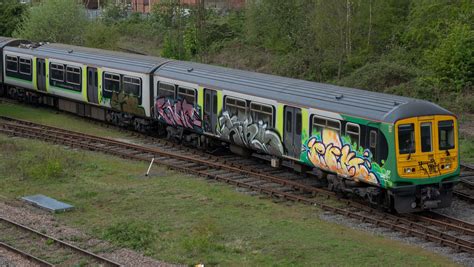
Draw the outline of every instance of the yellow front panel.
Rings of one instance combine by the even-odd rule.
[[[404,119],[397,122],[395,126],[395,139],[397,159],[397,170],[400,177],[407,178],[429,178],[444,175],[456,171],[458,164],[458,131],[456,118],[452,116],[427,116]],[[440,150],[439,143],[439,139],[438,122],[451,119],[454,123],[454,148],[447,150]],[[400,154],[399,133],[399,126],[405,124],[413,124],[414,128],[415,151],[412,153]],[[431,125],[431,151],[422,152],[422,142],[429,143],[426,138],[422,138],[421,129],[421,125]]]

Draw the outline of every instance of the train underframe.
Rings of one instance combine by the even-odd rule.
[[[195,147],[213,151],[221,149],[225,142],[179,128],[169,126],[148,118],[139,117],[107,108],[76,101],[66,99],[21,88],[7,86],[0,84],[0,95],[22,102],[35,105],[44,105],[85,117],[109,123],[121,127],[125,127],[140,132],[162,137]],[[389,210],[399,213],[410,213],[437,208],[450,207],[452,199],[453,188],[456,183],[452,181],[426,185],[409,185],[386,189],[354,181],[316,168],[313,172],[318,179],[318,187],[326,187],[330,190],[338,193],[343,197],[356,197],[364,200],[372,206]],[[289,162],[295,171],[303,173],[312,170],[307,166],[302,165],[297,162]],[[247,149],[230,145],[231,151],[244,156],[249,156],[253,153]]]
[[[458,181],[448,181],[434,184],[420,185],[410,185],[398,186],[393,188],[387,189],[353,181],[335,174],[326,174],[326,179],[328,184],[328,188],[332,191],[339,192],[344,195],[349,196],[349,195],[356,196],[365,200],[373,206],[382,208],[399,213],[410,213],[433,209],[449,207],[451,204],[453,196],[453,189]]]

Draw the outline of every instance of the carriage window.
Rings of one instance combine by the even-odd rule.
[[[205,96],[205,111],[209,113],[211,112],[211,104],[210,106],[211,100],[211,95],[208,93],[206,93]]]
[[[195,91],[194,89],[190,89],[182,87],[178,87],[178,98],[180,98],[185,99],[187,103],[191,104],[195,104]]]
[[[439,121],[438,123],[439,143],[439,149],[442,150],[446,150],[455,148],[454,137],[454,122],[451,120],[447,120],[445,121]]]
[[[19,61],[20,65],[19,66],[19,72],[23,74],[30,75],[31,73],[31,59],[20,58]]]
[[[116,74],[109,73],[105,73],[104,76],[104,90],[110,92],[120,92],[120,75]]]
[[[398,126],[398,133],[399,149],[399,153],[401,154],[405,154],[414,153],[415,151],[415,139],[414,124],[403,124]]]
[[[140,97],[141,95],[141,79],[127,76],[124,76],[123,78],[123,82],[124,92],[127,94],[129,94]]]
[[[354,142],[358,145],[360,144],[359,135],[360,137],[360,129],[359,125],[351,123],[348,123],[347,122],[345,131],[346,135],[350,137],[351,141],[351,142],[355,143]]]
[[[377,132],[373,130],[371,130],[370,133],[370,138],[369,142],[370,148],[376,148],[377,142]]]
[[[312,125],[312,132],[321,132],[324,128],[333,130],[340,134],[340,123],[339,121],[322,118],[315,116],[313,116]]]
[[[158,97],[169,98],[175,99],[175,86],[171,84],[167,84],[165,83],[159,82],[158,95]]]
[[[6,70],[14,72],[17,72],[18,70],[18,58],[15,56],[6,56]]]
[[[66,81],[71,84],[78,85],[82,84],[81,83],[81,69],[77,67],[67,66],[66,69]]]
[[[272,106],[255,103],[251,103],[250,108],[251,116],[254,122],[262,121],[263,123],[267,125],[268,129],[273,127],[273,108]]]
[[[213,95],[213,113],[216,114],[217,114],[217,95]]]
[[[51,79],[55,81],[63,82],[64,80],[64,65],[58,64],[52,64],[50,65],[51,73]]]
[[[431,152],[432,150],[432,132],[431,127],[432,129],[432,123],[430,122],[426,122],[428,123],[421,123],[420,127],[421,133],[421,146],[422,152]]]
[[[286,131],[287,133],[291,133],[292,131],[292,113],[291,111],[287,111],[286,114]]]
[[[229,112],[231,116],[237,115],[238,119],[242,121],[246,120],[247,118],[246,109],[247,111],[247,104],[245,100],[238,99],[236,98],[226,97],[225,102],[225,107],[228,112]]]
[[[300,135],[302,131],[302,117],[301,113],[297,113],[296,116],[296,125],[295,134]]]

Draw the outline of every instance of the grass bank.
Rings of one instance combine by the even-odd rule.
[[[143,176],[148,164],[128,161],[110,156],[88,152],[67,150],[62,147],[36,141],[9,138],[0,135],[0,194],[9,199],[32,194],[44,194],[72,204],[78,208],[73,212],[55,215],[61,221],[119,245],[133,248],[153,257],[169,262],[192,264],[202,262],[208,265],[328,265],[334,266],[375,265],[450,265],[449,260],[416,247],[374,236],[319,220],[319,210],[298,204],[277,204],[268,200],[239,193],[232,187],[218,183],[211,183],[162,168],[154,168],[154,177],[147,179]]]

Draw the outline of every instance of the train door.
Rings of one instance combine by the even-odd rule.
[[[218,117],[218,106],[217,93],[215,90],[205,89],[204,92],[204,115],[203,119],[204,125],[204,131],[208,133],[216,134],[216,130]]]
[[[435,175],[439,175],[440,170],[438,167],[439,160],[435,156],[435,151],[434,146],[435,142],[434,137],[434,130],[435,125],[433,124],[434,120],[434,116],[428,116],[424,117],[418,117],[418,124],[420,136],[418,139],[420,140],[419,144],[419,148],[417,149],[419,156],[419,161],[418,163],[420,168],[423,169],[428,176]]]
[[[98,104],[98,75],[97,70],[96,68],[88,67],[87,70],[87,92],[88,100],[91,104],[92,103]]]
[[[302,116],[301,109],[295,107],[285,106],[284,113],[284,144],[287,151],[287,155],[294,158],[299,158],[301,151]]]
[[[37,86],[38,90],[42,91],[46,91],[46,68],[45,59],[39,58],[37,58],[37,68],[36,72],[37,78]]]

